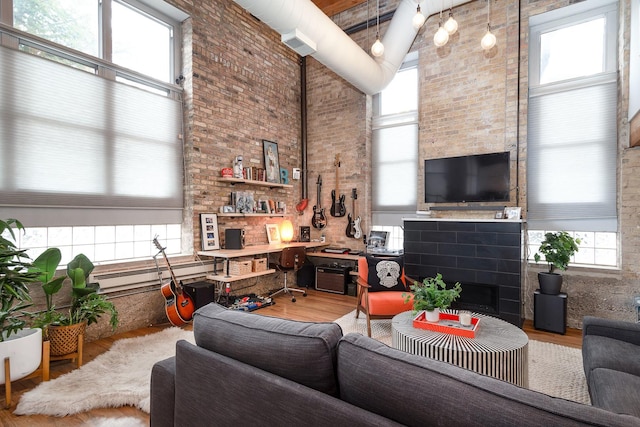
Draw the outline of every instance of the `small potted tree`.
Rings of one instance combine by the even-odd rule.
[[[0,361],[8,357],[10,361],[11,373],[11,380],[15,380],[25,377],[33,372],[39,367],[42,357],[42,330],[35,328],[27,328],[24,309],[31,305],[31,298],[29,294],[29,285],[37,280],[39,273],[32,270],[31,261],[25,251],[17,248],[14,230],[24,230],[23,224],[14,219],[0,220]],[[4,369],[0,369],[0,385],[6,382]]]
[[[538,277],[541,293],[556,295],[560,293],[563,279],[561,274],[554,272],[555,269],[565,271],[568,267],[571,257],[579,250],[578,246],[582,241],[578,238],[574,238],[565,231],[545,233],[545,239],[542,241],[537,253],[533,257],[537,264],[543,254],[548,265],[548,272],[538,272]]]
[[[440,310],[448,308],[459,296],[462,290],[459,281],[451,288],[447,288],[446,283],[442,280],[442,276],[439,272],[435,278],[425,278],[422,283],[416,282],[410,286],[413,297],[413,308],[414,314],[421,310],[425,311],[426,320],[430,322],[438,322],[439,318]],[[408,303],[412,296],[407,294],[404,301]]]
[[[87,283],[88,278],[94,267],[93,263],[83,254],[78,254],[67,266],[67,277],[71,280],[70,295],[71,302],[68,310],[58,310],[53,303],[53,295],[59,292],[63,287],[64,276],[60,278],[53,278],[60,258],[58,248],[51,248],[33,262],[39,265],[46,264],[48,273],[42,276],[41,280],[46,299],[46,310],[34,315],[34,324],[43,328],[45,338],[50,341],[52,356],[63,356],[77,351],[79,335],[83,334],[86,326],[97,322],[101,316],[108,313],[110,317],[110,325],[114,331],[119,324],[118,313],[112,302],[107,300],[106,296],[98,293],[100,286],[96,283]]]

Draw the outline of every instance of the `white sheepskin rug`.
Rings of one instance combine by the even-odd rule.
[[[150,378],[152,367],[156,362],[175,355],[175,345],[178,340],[194,341],[193,332],[172,327],[160,332],[140,337],[117,340],[109,350],[79,368],[48,382],[43,382],[33,389],[22,395],[14,413],[20,415],[31,415],[38,414],[56,416],[64,416],[87,411],[95,408],[118,407],[128,405],[137,407],[146,413],[150,413]]]

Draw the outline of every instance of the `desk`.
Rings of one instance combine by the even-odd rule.
[[[286,247],[305,247],[308,249],[313,249],[329,245],[327,243],[317,242],[291,242],[278,244],[246,246],[244,249],[225,249],[209,251],[202,251],[196,252],[199,256],[214,257],[214,269],[213,273],[205,277],[209,280],[226,283],[274,273],[274,269],[268,269],[264,271],[254,272],[247,274],[233,276],[229,274],[229,259],[248,256],[263,255],[280,252]],[[226,260],[226,274],[218,274],[216,259],[221,259]]]
[[[480,318],[480,323],[475,338],[467,338],[451,334],[442,333],[413,327],[413,314],[410,310],[396,315],[392,320],[392,347],[414,354],[423,356],[453,364],[486,375],[510,382],[523,387],[528,387],[528,337],[521,329],[500,319],[475,313],[473,315]]]

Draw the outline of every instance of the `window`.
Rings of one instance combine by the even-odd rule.
[[[29,228],[20,246],[35,251],[51,246],[58,246],[69,260],[80,251],[99,263],[154,255],[152,240],[156,234],[168,244],[168,253],[181,253],[183,160],[181,133],[181,88],[167,82],[173,74],[172,25],[150,13],[150,9],[138,2],[139,8],[113,0],[92,1],[54,0],[45,2],[30,0],[0,0],[0,11],[14,11],[13,23],[24,32],[1,28],[0,65],[0,192],[0,217],[20,219]],[[144,34],[111,34],[96,18],[111,14],[114,31],[121,27],[116,22],[126,22],[144,30]],[[117,52],[105,56],[115,58],[128,68],[93,58],[92,53],[112,52],[111,42],[119,37],[132,39],[118,41]],[[146,43],[150,56],[143,56],[140,51]],[[4,12],[1,19],[6,23],[8,18]],[[140,68],[151,64],[154,70]]]
[[[0,0],[0,2],[13,2],[13,26],[18,29],[56,43],[102,59],[168,83],[175,81],[179,64],[173,64],[178,47],[175,36],[179,33],[179,22],[187,17],[176,9],[171,17],[149,8],[135,7],[127,2],[115,0],[47,0]]]
[[[530,18],[530,72],[527,166],[529,246],[531,260],[546,230],[565,230],[584,240],[573,263],[586,265],[617,266],[617,235],[617,88],[616,55],[617,4],[598,0],[590,0]]]
[[[402,217],[415,213],[417,205],[418,107],[418,74],[416,53],[410,53],[390,84],[373,98],[374,112],[373,122],[372,189],[373,196],[372,205],[372,213],[373,229],[389,231],[390,235],[389,249],[399,249],[403,248]]]

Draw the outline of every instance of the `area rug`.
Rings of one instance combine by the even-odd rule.
[[[22,395],[14,413],[20,415],[28,415],[39,414],[55,416],[64,416],[90,410],[95,408],[116,407],[127,405],[138,407],[146,413],[150,413],[150,375],[152,367],[156,362],[175,355],[175,346],[177,341],[183,339],[194,343],[193,333],[173,326],[160,332],[140,337],[117,340],[109,350],[79,368],[48,382],[43,382],[33,389]]]
[[[590,401],[583,369],[582,355],[579,349],[529,339],[528,357],[529,379],[529,389],[537,391],[553,396],[590,405]],[[340,325],[344,334],[356,332],[367,335],[366,320],[362,314],[357,320],[354,311],[343,316],[335,321]],[[391,346],[391,320],[371,320],[372,338]]]

